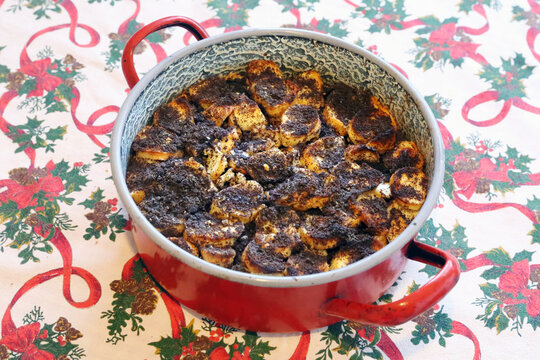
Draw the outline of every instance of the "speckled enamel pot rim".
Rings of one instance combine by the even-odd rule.
[[[155,243],[172,256],[195,269],[226,280],[262,287],[301,287],[318,285],[346,278],[370,269],[390,257],[394,252],[399,251],[416,235],[429,216],[437,201],[443,183],[444,167],[444,152],[442,138],[435,119],[429,107],[421,95],[404,76],[383,60],[364,49],[342,40],[326,35],[305,30],[264,28],[237,31],[209,37],[181,49],[162,61],[153,68],[133,87],[120,110],[113,129],[111,141],[111,162],[113,179],[121,200],[132,219]],[[434,149],[434,168],[426,200],[414,220],[398,237],[382,249],[366,258],[340,269],[309,275],[281,277],[246,273],[232,270],[209,263],[180,249],[155,229],[144,216],[130,196],[121,162],[121,140],[127,116],[139,96],[150,83],[155,78],[171,64],[178,59],[212,45],[242,38],[260,36],[275,36],[307,38],[332,45],[360,55],[381,67],[401,85],[417,105],[429,127]]]

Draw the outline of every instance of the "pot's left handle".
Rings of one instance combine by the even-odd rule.
[[[321,310],[322,314],[338,317],[368,325],[383,326],[395,326],[410,320],[431,308],[445,296],[456,284],[460,275],[460,266],[458,260],[449,253],[428,245],[412,240],[408,248],[406,255],[409,259],[437,267],[441,269],[438,274],[414,292],[392,303],[379,305],[365,304],[338,298],[334,298],[325,303]]]
[[[139,78],[136,72],[133,60],[134,49],[142,40],[150,34],[161,29],[174,26],[179,26],[187,30],[195,36],[197,40],[201,40],[210,36],[205,29],[198,23],[190,18],[179,16],[171,16],[157,20],[143,27],[134,34],[131,37],[126,44],[122,57],[122,69],[125,77],[130,88],[133,88],[139,80]]]

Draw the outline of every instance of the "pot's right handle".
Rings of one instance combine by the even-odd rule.
[[[134,34],[131,37],[126,44],[122,57],[122,69],[125,77],[130,88],[133,88],[139,79],[134,66],[133,57],[134,49],[145,37],[154,32],[168,27],[179,26],[189,31],[195,36],[198,41],[209,37],[209,35],[202,25],[189,18],[180,16],[170,16],[155,21],[143,27]]]
[[[338,298],[331,299],[322,306],[321,314],[334,316],[368,325],[383,326],[395,326],[410,320],[431,308],[445,296],[456,284],[460,275],[460,266],[456,258],[450,254],[434,247],[412,240],[405,255],[410,259],[441,268],[438,274],[417,290],[401,299],[391,303],[378,305],[363,304]]]

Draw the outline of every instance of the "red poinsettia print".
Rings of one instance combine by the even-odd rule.
[[[507,297],[504,301],[505,304],[513,305],[520,304],[526,304],[526,309],[528,314],[533,317],[540,315],[540,289],[529,289],[528,285],[530,274],[529,259],[525,259],[521,261],[513,264],[510,271],[501,275],[499,282],[499,288],[511,294],[514,298]]]
[[[4,345],[11,351],[22,354],[21,360],[54,360],[56,356],[46,351],[38,349],[34,343],[40,332],[40,324],[36,322],[30,324],[19,327],[12,332],[4,336],[0,341],[0,345]]]
[[[14,169],[22,171],[13,172],[12,170],[10,179],[0,180],[0,190],[5,189],[0,194],[0,203],[6,203],[11,200],[17,204],[18,209],[22,209],[31,206],[37,206],[37,200],[33,196],[42,190],[45,194],[45,197],[52,198],[57,197],[65,188],[61,178],[57,176],[53,176],[50,172],[54,169],[55,165],[50,161],[45,168],[47,172],[44,176],[38,176],[37,179],[26,169]],[[21,177],[21,172],[26,172],[26,176]]]
[[[498,167],[491,159],[486,157],[479,160],[479,164],[478,168],[472,171],[456,171],[452,175],[458,188],[460,189],[459,192],[466,196],[468,200],[475,192],[478,182],[482,179],[487,179],[491,181],[496,181],[511,182],[511,180],[508,176],[508,170],[515,168],[516,165],[500,163]],[[456,162],[461,159],[456,158]]]
[[[459,59],[465,57],[469,57],[477,52],[477,48],[481,45],[470,42],[460,41],[453,40],[456,33],[456,23],[451,22],[442,25],[439,29],[432,32],[429,37],[430,42],[437,45],[432,48],[432,52],[439,51],[449,51],[449,54],[452,59]]]
[[[31,77],[35,77],[36,81],[35,89],[28,93],[27,97],[38,96],[43,96],[44,90],[48,91],[52,91],[56,88],[62,83],[62,79],[56,76],[50,74],[46,71],[51,67],[51,61],[50,57],[45,59],[33,61],[23,65],[19,70],[21,72]]]

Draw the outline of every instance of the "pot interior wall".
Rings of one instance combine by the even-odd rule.
[[[434,164],[432,140],[428,126],[417,105],[400,84],[380,66],[361,55],[330,44],[307,38],[277,35],[242,37],[241,38],[215,44],[191,53],[176,60],[154,78],[136,99],[123,128],[121,151],[122,166],[125,173],[133,139],[143,126],[149,122],[152,114],[159,106],[187,87],[199,80],[212,76],[233,71],[243,71],[248,62],[255,59],[266,59],[274,61],[279,64],[285,74],[311,69],[318,70],[326,84],[341,82],[357,88],[367,87],[393,114],[401,131],[405,137],[416,142],[426,161],[426,175],[431,179]]]

